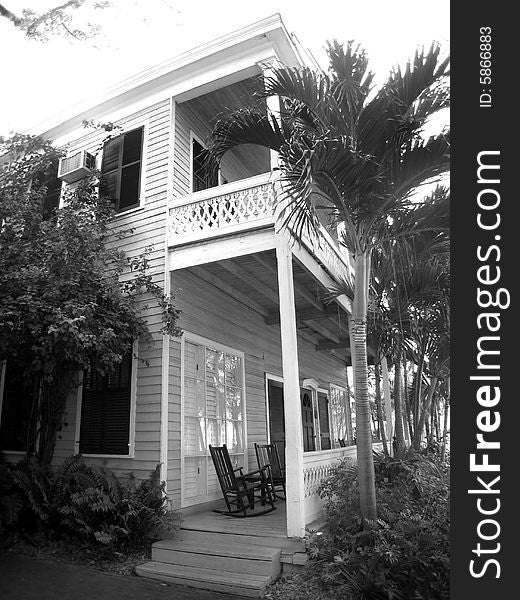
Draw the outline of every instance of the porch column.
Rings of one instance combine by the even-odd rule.
[[[266,97],[266,105],[269,113],[271,113],[280,123],[280,97],[277,95]],[[275,56],[265,60],[261,66],[263,73],[264,80],[273,75],[273,68],[277,60]],[[276,150],[270,149],[270,160],[271,172],[278,167],[279,154]]]
[[[305,532],[303,460],[303,444],[297,342],[296,318],[292,263],[292,254],[286,234],[280,232],[277,236],[276,248],[279,298],[284,398],[286,483],[287,497],[286,501],[287,519],[287,536],[292,537],[303,537]]]

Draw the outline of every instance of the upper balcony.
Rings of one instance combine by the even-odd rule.
[[[206,189],[177,199],[169,205],[168,228],[168,244],[170,248],[200,243],[263,229],[271,230],[276,235],[283,226],[283,220],[279,217],[276,205],[277,186],[272,173],[266,173],[223,185]],[[350,280],[352,271],[348,258],[347,250],[343,247],[341,249],[324,227],[320,226],[319,231],[314,235],[304,234],[295,243],[303,245],[334,281]]]

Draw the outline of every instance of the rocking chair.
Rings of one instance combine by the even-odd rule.
[[[209,446],[210,451],[224,499],[228,510],[213,510],[215,512],[235,517],[251,517],[266,514],[276,509],[274,505],[274,494],[270,484],[267,466],[247,473],[243,473],[243,467],[233,468],[226,445],[219,447]],[[267,500],[270,506],[259,511],[252,512],[255,508],[255,498],[259,492],[261,505],[265,506]]]
[[[276,498],[286,500],[285,469],[281,462],[276,444],[259,444],[255,443],[255,450],[257,459],[258,467],[263,468],[268,467],[268,473],[272,489]],[[283,492],[283,497],[275,492],[278,487],[278,493]]]

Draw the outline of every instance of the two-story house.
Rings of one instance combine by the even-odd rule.
[[[197,48],[128,79],[84,107],[34,132],[67,146],[69,159],[63,184],[88,171],[88,153],[94,153],[106,133],[83,127],[83,120],[115,123],[122,131],[96,154],[97,167],[102,170],[117,211],[113,226],[134,230],[122,243],[129,256],[151,246],[150,263],[154,279],[168,292],[174,289],[181,316],[182,339],[161,334],[160,311],[147,307],[146,316],[155,341],[153,348],[141,346],[107,380],[87,380],[69,402],[65,422],[56,447],[55,462],[76,453],[116,471],[147,475],[159,462],[172,507],[182,509],[186,515],[201,513],[222,499],[208,446],[226,443],[235,464],[256,469],[254,443],[279,442],[287,469],[287,503],[280,526],[285,537],[303,537],[306,525],[318,517],[321,507],[316,488],[340,456],[356,458],[346,370],[350,361],[348,321],[351,307],[345,296],[328,303],[328,290],[337,282],[352,276],[348,256],[324,226],[320,235],[297,240],[277,217],[276,157],[263,148],[252,146],[227,153],[217,178],[209,179],[199,157],[215,119],[222,110],[251,103],[251,81],[276,61],[288,65],[304,65],[304,54],[277,14]],[[3,393],[2,417],[8,414],[9,394]],[[8,368],[3,370],[2,385],[6,382]]]

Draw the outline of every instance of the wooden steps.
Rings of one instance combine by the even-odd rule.
[[[263,591],[270,581],[270,577],[263,575],[244,575],[234,572],[219,571],[214,569],[188,566],[182,566],[152,561],[136,567],[136,573],[141,576],[167,582],[216,591],[238,596],[256,598],[260,597]]]
[[[152,547],[152,560],[135,568],[138,575],[167,582],[202,588],[244,597],[260,597],[267,585],[281,574],[281,556],[283,552],[285,562],[289,556],[302,551],[302,541],[273,536],[263,537],[219,532],[194,530],[182,528],[174,539],[156,542]]]

